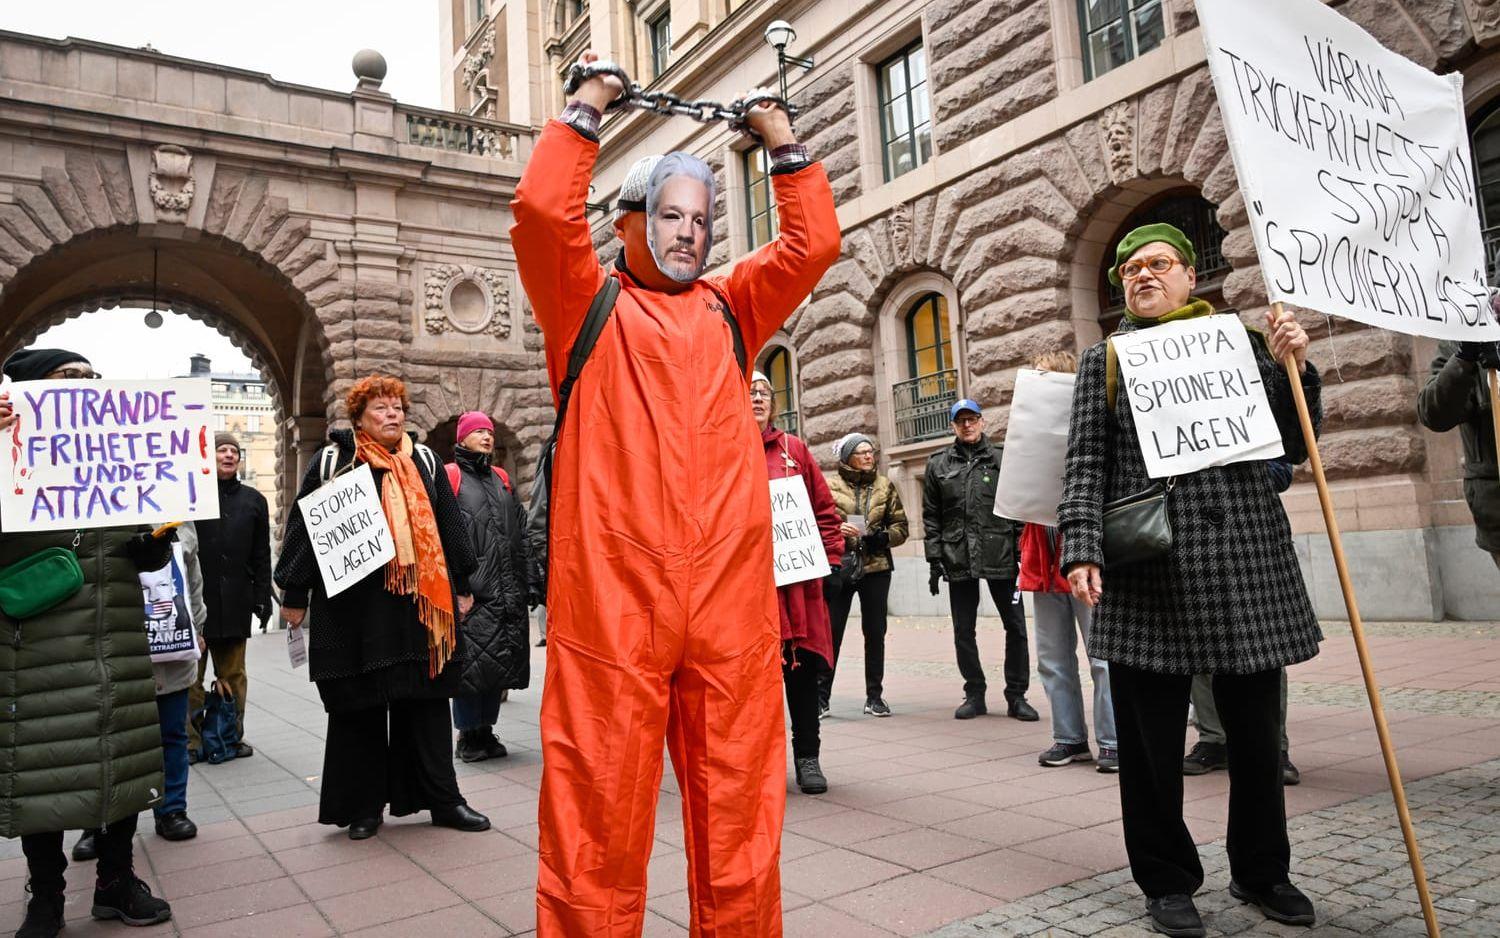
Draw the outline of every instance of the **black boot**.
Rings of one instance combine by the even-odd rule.
[[[822,771],[817,756],[794,758],[794,765],[798,787],[804,794],[822,794],[828,790],[828,783]]]
[[[158,836],[170,841],[182,841],[191,839],[197,836],[197,828],[185,812],[174,812],[155,819],[155,830]]]
[[[483,761],[489,758],[478,736],[478,730],[460,730],[458,739],[455,749],[455,755],[465,763]]]
[[[445,827],[468,832],[478,832],[488,830],[491,824],[487,816],[475,811],[465,803],[450,807],[429,809],[433,826]]]
[[[485,754],[485,758],[504,758],[508,756],[508,751],[504,744],[500,741],[494,733],[492,727],[485,727],[477,732],[479,744]]]
[[[107,885],[96,885],[91,912],[92,917],[99,920],[118,919],[129,926],[148,926],[168,921],[171,917],[171,908],[166,901],[153,896],[148,886],[132,873],[127,873]]]
[[[64,897],[61,891],[54,893],[33,894],[28,903],[26,915],[19,929],[15,934],[15,938],[56,938],[64,927]],[[31,890],[30,883],[26,889]]]
[[[379,815],[372,817],[355,820],[348,826],[348,837],[352,840],[361,840],[368,839],[376,834],[383,822],[383,818]]]
[[[966,696],[964,703],[957,708],[954,714],[955,719],[964,720],[971,719],[988,713],[983,695],[973,696]]]
[[[96,837],[97,829],[85,829],[72,849],[71,856],[75,862],[83,862],[97,859]]]
[[[1148,900],[1147,908],[1154,930],[1160,933],[1178,938],[1200,938],[1206,933],[1200,916],[1191,897],[1185,894],[1174,894]]]

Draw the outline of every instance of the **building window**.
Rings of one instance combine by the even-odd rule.
[[[1091,80],[1159,46],[1165,37],[1165,27],[1161,0],[1078,0],[1085,75],[1085,80]]]
[[[765,374],[770,380],[774,395],[773,406],[775,413],[774,419],[775,425],[789,434],[798,435],[799,429],[795,390],[793,384],[791,354],[785,347],[774,347],[765,358],[762,368]]]
[[[749,246],[753,249],[769,242],[777,236],[779,229],[777,213],[772,190],[767,154],[762,146],[742,153],[742,164],[746,187],[747,230]]]
[[[246,428],[249,433],[258,433],[261,429],[261,415],[257,414],[252,414],[247,416],[246,421]]]
[[[941,436],[949,430],[948,408],[958,397],[958,378],[952,345],[947,298],[940,293],[926,293],[912,304],[904,318],[908,356],[908,378],[892,387],[897,435],[902,444]]]
[[[473,0],[474,24],[482,23],[486,19],[487,12],[486,8],[487,4],[487,0]]]
[[[227,416],[223,414],[215,414],[214,418],[216,431],[223,431],[227,430]]]
[[[245,385],[245,392],[248,397],[258,397],[262,396],[264,389],[263,385],[253,384]]]
[[[1485,248],[1486,271],[1492,283],[1500,273],[1500,99],[1482,111],[1471,132],[1471,148],[1475,159],[1483,243]]]
[[[652,65],[653,77],[658,77],[666,70],[669,60],[671,41],[670,9],[667,9],[648,22],[648,31]]]
[[[880,110],[882,149],[885,179],[889,181],[927,162],[932,156],[931,118],[924,50],[919,40],[877,66],[878,101]]]
[[[1198,254],[1196,296],[1206,299],[1217,307],[1223,304],[1222,285],[1231,268],[1223,254],[1222,246],[1226,233],[1218,223],[1215,206],[1192,189],[1179,189],[1165,194],[1135,210],[1120,226],[1106,248],[1105,257],[1100,269],[1099,292],[1101,299],[1100,322],[1105,337],[1114,332],[1125,312],[1124,288],[1114,286],[1107,277],[1115,259],[1114,247],[1125,234],[1141,225],[1164,222],[1174,225],[1188,236]]]

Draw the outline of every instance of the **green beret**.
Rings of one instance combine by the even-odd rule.
[[[1122,285],[1118,268],[1142,247],[1153,242],[1162,242],[1170,245],[1176,249],[1190,267],[1196,267],[1197,255],[1189,238],[1178,227],[1165,223],[1153,223],[1136,228],[1127,234],[1120,242],[1116,250],[1115,262],[1108,272],[1108,280],[1117,287]]]

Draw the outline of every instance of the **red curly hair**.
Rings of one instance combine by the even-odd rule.
[[[410,410],[410,401],[405,384],[400,380],[391,376],[376,374],[361,379],[352,386],[346,395],[345,404],[348,417],[351,422],[357,423],[371,400],[382,397],[395,397],[400,399],[405,410]]]

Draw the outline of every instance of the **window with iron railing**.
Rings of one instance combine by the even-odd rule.
[[[1078,0],[1085,81],[1092,80],[1159,46],[1165,37],[1165,24],[1161,0]]]
[[[671,40],[671,31],[670,8],[649,21],[647,27],[650,47],[653,78],[661,75],[667,68],[669,63]]]
[[[908,379],[894,384],[892,390],[898,442],[909,443],[940,436],[949,431],[947,409],[958,397],[958,377],[953,352],[947,298],[938,293],[928,293],[918,298],[910,307],[905,318],[905,334],[908,356]]]
[[[1110,282],[1108,275],[1115,262],[1114,247],[1124,235],[1139,226],[1159,222],[1169,223],[1185,233],[1198,254],[1196,270],[1198,285],[1193,293],[1219,306],[1222,302],[1222,281],[1231,269],[1221,250],[1226,233],[1218,223],[1215,206],[1193,190],[1178,190],[1169,192],[1134,211],[1119,227],[1107,246],[1099,274],[1100,318],[1104,336],[1110,335],[1126,313],[1124,288]]]
[[[885,180],[889,181],[927,162],[932,156],[932,127],[924,48],[919,40],[877,66],[877,93],[880,116],[882,155]]]

